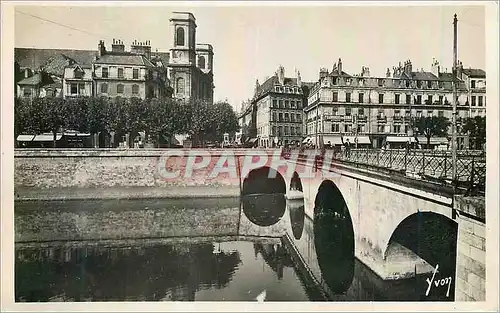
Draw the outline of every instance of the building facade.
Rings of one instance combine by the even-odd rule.
[[[93,89],[93,74],[91,66],[81,66],[77,64],[70,66],[66,67],[64,71],[63,82],[63,97],[66,98],[70,97],[91,96],[94,94]]]
[[[187,101],[192,100],[201,100],[209,103],[213,103],[213,91],[214,87],[213,80],[213,47],[209,44],[196,44],[196,20],[192,13],[184,12],[174,12],[170,21],[173,33],[172,34],[174,45],[170,50],[169,71],[169,77],[173,85],[173,97],[179,99]]]
[[[293,78],[285,77],[285,70],[281,65],[275,74],[269,78],[261,85],[257,80],[255,88],[254,95],[251,103],[254,106],[255,116],[256,138],[258,138],[258,147],[272,148],[280,146],[286,146],[300,143],[302,141],[303,129],[303,110],[307,97],[307,84],[301,81],[300,72],[296,71],[296,77]]]
[[[414,140],[415,134],[411,121],[420,117],[431,116],[442,116],[452,119],[453,79],[452,73],[442,72],[437,62],[433,61],[431,72],[422,70],[414,71],[410,59],[399,65],[387,70],[386,77],[371,77],[368,67],[363,67],[359,75],[351,75],[343,71],[342,59],[334,65],[332,71],[321,69],[319,75],[319,82],[314,85],[308,99],[308,104],[304,111],[306,115],[306,133],[312,143],[319,145],[326,144],[341,145],[348,140],[352,144],[360,147],[398,147]],[[457,88],[458,95],[457,112],[459,118],[469,117],[470,110],[466,85],[460,78]],[[434,143],[443,145],[448,143],[447,138],[435,138]]]
[[[484,70],[480,69],[476,69],[468,68],[464,69],[462,63],[459,63],[458,68],[458,74],[464,82],[466,86],[467,92],[468,101],[470,109],[470,117],[480,116],[485,118],[486,114],[486,74]]]

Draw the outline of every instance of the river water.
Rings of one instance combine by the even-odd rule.
[[[218,200],[193,201],[189,200],[157,200],[38,202],[16,202],[16,235],[22,231],[42,234],[47,229],[34,222],[39,217],[41,209],[55,212],[56,216],[75,214],[70,220],[105,220],[109,218],[105,213],[112,210],[114,219],[100,230],[113,234],[108,228],[131,227],[122,225],[116,220],[133,217],[136,223],[147,223],[137,217],[153,214],[157,216],[172,215],[172,224],[162,221],[161,227],[166,229],[160,237],[156,232],[150,237],[103,240],[76,240],[35,242],[28,240],[16,243],[15,278],[15,299],[20,302],[73,301],[254,301],[258,298],[267,301],[392,301],[415,300],[453,300],[440,294],[425,298],[425,276],[398,282],[384,282],[342,247],[342,241],[330,240],[333,235],[319,235],[312,220],[304,214],[303,206],[291,205],[284,200],[283,195],[264,195],[244,198],[242,202]],[[63,234],[60,229],[63,221],[53,220],[53,231]],[[159,225],[146,225],[154,233]]]

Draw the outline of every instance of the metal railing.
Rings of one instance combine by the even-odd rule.
[[[342,150],[325,150],[316,152],[315,165],[321,168],[325,153],[333,153],[333,162],[348,164],[357,167],[362,167],[387,171],[388,170],[410,177],[418,179],[455,187],[456,193],[464,193],[469,195],[478,194],[484,194],[485,189],[486,171],[486,157],[484,151],[478,150],[461,150],[457,151],[456,178],[454,181],[452,176],[453,168],[451,151],[430,150],[372,149],[346,149]],[[304,150],[299,150],[297,161],[304,162],[307,158],[310,151]],[[292,152],[298,152],[288,149],[283,151],[283,156],[288,159]]]

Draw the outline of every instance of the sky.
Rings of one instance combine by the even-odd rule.
[[[384,76],[386,70],[408,59],[412,61],[414,69],[430,70],[433,57],[440,61],[441,67],[451,71],[453,59],[453,14],[458,14],[458,57],[465,67],[485,68],[485,10],[483,6],[464,6],[449,2],[445,5],[409,6],[369,6],[365,5],[349,6],[326,2],[314,5],[303,3],[256,4],[252,5],[209,3],[186,6],[169,6],[165,3],[144,6],[139,3],[90,6],[81,2],[55,6],[16,6],[15,21],[15,47],[78,49],[97,49],[98,40],[104,40],[109,49],[113,38],[121,39],[128,49],[132,40],[151,41],[152,51],[169,51],[173,41],[169,19],[173,11],[188,11],[194,14],[197,26],[196,43],[211,43],[214,48],[214,95],[216,101],[228,100],[236,109],[240,109],[241,102],[252,97],[257,78],[261,84],[267,77],[274,75],[280,65],[284,66],[286,77],[295,77],[295,69],[300,70],[302,81],[318,81],[319,69],[323,67],[330,69],[341,57],[344,71],[351,74],[360,74],[362,66],[368,66],[372,76]]]

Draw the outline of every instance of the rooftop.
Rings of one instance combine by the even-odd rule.
[[[95,64],[103,64],[126,65],[133,65],[151,67],[155,67],[144,55],[129,53],[131,52],[108,52],[95,61]]]
[[[486,76],[486,74],[484,70],[480,69],[474,69],[468,68],[470,69],[463,69],[462,72],[468,76],[475,78],[485,78]]]

